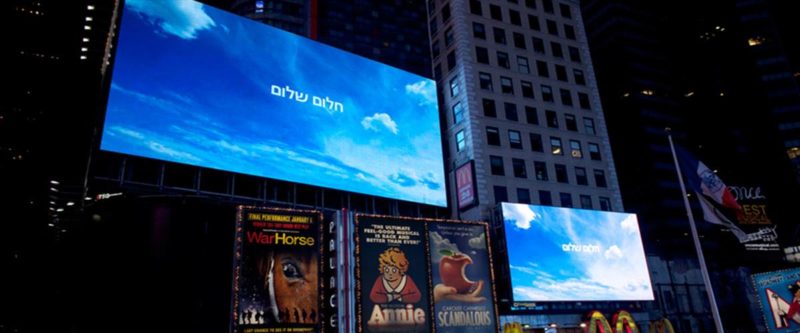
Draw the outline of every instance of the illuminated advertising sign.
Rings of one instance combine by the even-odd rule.
[[[341,51],[290,33],[192,1],[157,1],[131,0],[125,2],[100,147],[104,150],[365,194],[446,207],[442,151],[435,85],[432,80]]]
[[[796,268],[786,270],[754,274],[752,277],[755,289],[762,311],[765,323],[769,332],[796,332],[800,331],[800,268]]]
[[[654,300],[636,214],[632,214],[522,204],[502,203],[502,208],[514,301],[603,301],[626,300]]]
[[[456,181],[456,188],[458,208],[463,209],[470,207],[477,204],[477,197],[474,174],[474,162],[471,161],[456,169],[455,173]]]
[[[356,215],[355,224],[357,237],[356,246],[356,270],[357,320],[360,332],[433,332],[456,332],[485,333],[497,331],[497,321],[487,226],[485,223],[403,218],[366,215]]]
[[[320,308],[321,276],[322,266],[321,259],[322,245],[320,241],[320,227],[321,213],[314,211],[304,211],[246,207],[239,206],[237,216],[236,250],[234,261],[234,281],[232,327],[231,331],[236,333],[259,332],[320,332],[322,313]]]

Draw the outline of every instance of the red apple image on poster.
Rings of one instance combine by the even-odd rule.
[[[455,288],[459,294],[466,294],[472,292],[477,286],[479,284],[468,279],[465,272],[466,266],[473,263],[472,259],[467,254],[455,252],[445,249],[438,252],[444,256],[440,259],[439,268],[439,274],[444,285],[450,287]]]

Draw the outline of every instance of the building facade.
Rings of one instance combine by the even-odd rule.
[[[430,1],[429,5],[434,75],[439,87],[440,109],[444,116],[444,135],[447,143],[446,172],[452,181],[456,168],[474,161],[477,205],[459,211],[455,195],[451,196],[454,217],[489,220],[496,203],[513,202],[616,211],[623,211],[614,164],[578,2],[534,1]],[[452,194],[457,192],[454,180],[449,187]]]

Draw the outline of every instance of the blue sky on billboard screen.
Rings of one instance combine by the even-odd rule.
[[[101,147],[105,150],[391,198],[446,207],[443,165],[435,86],[431,80],[388,66],[192,1],[158,1],[126,0],[109,97]]]
[[[520,204],[503,203],[502,207],[509,258],[514,301],[578,301],[653,300],[653,294],[636,215],[632,214]]]

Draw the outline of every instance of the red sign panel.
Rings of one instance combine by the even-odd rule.
[[[474,175],[474,161],[469,161],[469,162],[457,168],[455,173],[456,177],[456,188],[458,204],[458,209],[463,209],[471,206],[477,203],[476,191]]]

